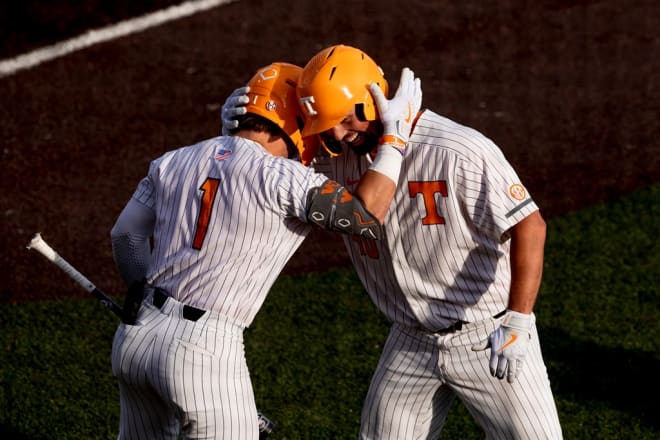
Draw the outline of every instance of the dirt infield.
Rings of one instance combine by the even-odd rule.
[[[108,292],[122,292],[112,261],[108,231],[151,160],[165,151],[217,135],[219,128],[219,108],[226,95],[249,78],[255,69],[276,60],[303,64],[321,48],[340,42],[362,48],[379,63],[394,86],[401,68],[409,65],[422,79],[424,106],[484,132],[501,147],[548,218],[614,198],[660,180],[660,56],[660,6],[652,0],[614,1],[558,1],[521,2],[443,1],[334,1],[330,7],[308,1],[247,0],[234,2],[216,9],[115,41],[99,45],[0,80],[0,124],[2,160],[0,234],[2,271],[0,301],[17,301],[46,297],[82,296],[87,295],[41,257],[24,249],[34,233],[38,231],[65,257]],[[286,274],[350,265],[341,243],[328,233],[314,232],[287,266]]]

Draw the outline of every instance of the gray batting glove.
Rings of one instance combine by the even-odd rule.
[[[531,338],[531,331],[535,321],[533,314],[523,314],[508,309],[501,324],[487,339],[472,347],[472,351],[481,351],[491,347],[489,368],[492,375],[500,379],[504,378],[505,374],[509,383],[513,383],[522,369],[524,358],[527,352],[529,343]]]
[[[382,136],[379,143],[390,145],[399,150],[401,154],[405,154],[407,144],[415,118],[421,107],[422,98],[421,81],[419,78],[414,78],[414,72],[407,67],[402,69],[401,76],[398,88],[394,96],[391,100],[387,100],[379,86],[374,83],[370,84],[369,88],[374,100],[384,128]]]
[[[244,86],[234,90],[229,96],[224,103],[221,110],[221,116],[222,124],[221,133],[225,136],[230,135],[230,131],[238,127],[238,122],[235,117],[245,114],[247,111],[245,106],[249,101],[247,94],[250,90],[249,86]]]

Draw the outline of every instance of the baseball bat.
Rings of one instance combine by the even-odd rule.
[[[88,279],[63,258],[41,237],[40,233],[36,233],[28,245],[26,249],[33,249],[40,253],[48,260],[53,263],[81,286],[104,304],[108,308],[119,317],[123,318],[123,309],[105,293],[97,287]]]

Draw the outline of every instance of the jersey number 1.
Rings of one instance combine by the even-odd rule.
[[[214,202],[220,182],[220,179],[211,178],[207,178],[199,189],[202,191],[202,198],[192,247],[197,250],[200,250],[206,236]]]

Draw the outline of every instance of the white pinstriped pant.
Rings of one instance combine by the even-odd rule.
[[[143,302],[136,325],[132,326],[120,324],[115,334],[112,351],[112,370],[119,382],[120,400],[120,424],[119,439],[177,439],[181,432],[188,439],[258,439],[257,410],[244,352],[243,337],[244,328],[213,313],[207,312],[195,322],[183,318],[183,305],[172,298],[167,299],[161,309],[154,306],[150,294]]]
[[[445,422],[452,403],[456,397],[460,399],[490,439],[561,439],[562,435],[557,412],[540,348],[536,326],[533,331],[529,351],[524,360],[523,368],[514,384],[492,377],[489,370],[489,350],[478,352],[471,351],[471,346],[484,339],[498,326],[501,319],[490,318],[476,323],[464,324],[462,330],[444,335],[437,335],[393,324],[365,400],[361,423],[360,439],[437,439]]]

